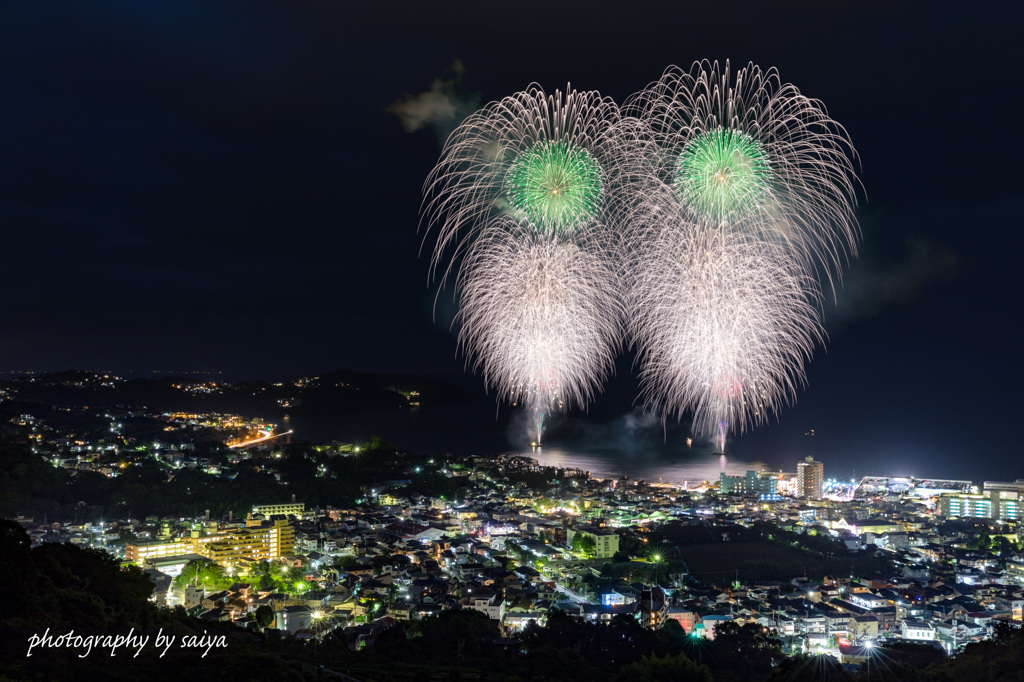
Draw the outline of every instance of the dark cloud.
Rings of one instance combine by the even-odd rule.
[[[844,278],[835,311],[829,315],[830,326],[845,326],[859,319],[878,315],[893,305],[909,305],[918,300],[929,286],[941,281],[950,281],[964,268],[964,261],[951,249],[935,243],[925,235],[916,234],[905,236],[903,251],[897,259],[884,262],[865,260],[855,260]]]

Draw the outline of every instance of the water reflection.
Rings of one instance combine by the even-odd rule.
[[[291,423],[296,433],[295,440],[359,442],[378,436],[400,448],[421,454],[453,453],[458,456],[518,452],[549,466],[578,468],[600,478],[616,478],[626,475],[633,480],[661,481],[674,483],[718,480],[720,474],[743,475],[747,470],[775,469],[759,461],[742,461],[713,450],[715,444],[695,439],[671,426],[666,430],[659,420],[640,414],[630,414],[606,424],[595,424],[579,418],[564,419],[543,448],[531,449],[528,416],[481,401],[462,405],[425,405],[417,410],[406,409],[383,412],[330,415],[292,414]]]
[[[613,449],[580,451],[553,447],[544,447],[523,451],[519,454],[536,459],[541,465],[562,468],[575,468],[587,471],[595,478],[616,478],[626,475],[631,479],[680,484],[686,482],[693,484],[704,480],[716,481],[723,472],[729,475],[743,475],[748,470],[762,470],[767,467],[761,462],[747,462],[731,459],[720,453],[697,452],[688,449],[662,448],[638,450],[627,453]]]

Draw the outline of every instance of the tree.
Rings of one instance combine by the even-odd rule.
[[[273,610],[270,606],[262,605],[255,610],[255,618],[258,625],[262,628],[267,628],[275,621],[275,615]]]
[[[685,682],[712,682],[711,670],[706,666],[699,665],[682,654],[673,657],[667,656],[660,658],[653,654],[643,656],[640,660],[622,668],[618,680],[633,682],[652,682],[666,680]]]
[[[180,573],[175,580],[175,585],[181,588],[188,586],[198,586],[200,583],[204,562],[200,560],[191,560],[183,567]]]
[[[334,562],[334,567],[347,571],[359,564],[357,557],[348,555],[346,556],[337,557]]]
[[[585,554],[586,556],[591,557],[596,553],[596,542],[592,536],[582,533],[575,533],[573,540],[573,550],[579,553]]]
[[[187,563],[178,577],[174,581],[174,585],[181,590],[190,585],[195,586],[202,586],[207,589],[214,590],[227,588],[233,583],[233,579],[225,573],[224,568],[217,564],[203,560],[192,560]]]
[[[657,633],[657,637],[659,648],[669,656],[675,656],[684,653],[688,645],[688,636],[683,628],[677,620],[669,617],[659,629]]]
[[[845,671],[837,659],[828,655],[809,656],[805,655],[799,655],[794,657],[783,659],[779,666],[772,672],[769,682],[819,682],[823,680],[833,680],[837,682],[854,682],[851,674]]]
[[[28,552],[31,546],[31,539],[23,526],[15,521],[8,519],[0,519],[0,557],[15,564],[14,559],[21,560]]]

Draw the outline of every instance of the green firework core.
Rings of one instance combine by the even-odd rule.
[[[583,225],[596,215],[603,190],[603,179],[600,167],[587,150],[561,141],[544,141],[537,143],[517,156],[506,176],[505,184],[509,202],[513,209],[522,212],[533,225],[544,231],[559,232]]]
[[[703,218],[719,222],[748,215],[764,204],[769,197],[771,170],[761,144],[749,135],[735,130],[719,128],[704,133],[686,145],[678,160],[676,179],[677,187],[690,207]]]

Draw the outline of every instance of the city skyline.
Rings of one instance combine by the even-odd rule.
[[[272,378],[348,368],[445,376],[483,392],[456,352],[450,291],[433,298],[417,231],[421,185],[440,152],[439,141],[461,115],[536,81],[551,91],[571,83],[621,100],[658,77],[665,65],[707,58],[779,68],[782,78],[822,101],[849,132],[861,161],[860,251],[824,315],[829,340],[808,365],[808,386],[776,421],[729,444],[738,459],[803,457],[803,433],[816,429],[814,458],[868,472],[890,463],[901,473],[959,471],[965,460],[1024,477],[1013,418],[1023,405],[1014,389],[1022,377],[1014,346],[1022,320],[1001,301],[1012,297],[1010,260],[1019,247],[1020,203],[1014,164],[1022,142],[1012,135],[981,145],[966,122],[984,102],[997,102],[1010,113],[1021,90],[1009,31],[999,12],[978,13],[976,29],[964,29],[953,6],[933,6],[924,17],[908,3],[772,13],[754,5],[739,10],[731,31],[697,30],[716,21],[714,9],[642,7],[626,18],[600,3],[582,14],[553,8],[544,23],[530,21],[530,7],[506,14],[465,4],[432,11],[409,3],[400,11],[278,2],[241,11],[226,4],[81,7],[69,2],[46,14],[28,5],[13,8],[0,33],[5,59],[0,76],[10,104],[3,109],[0,218],[6,226],[4,284],[11,303],[0,330],[0,365],[12,370],[111,369],[190,369]],[[637,389],[628,352],[617,360],[616,375],[588,412],[570,416],[580,424],[600,426],[631,412]],[[976,54],[986,54],[994,68],[977,68]]]

